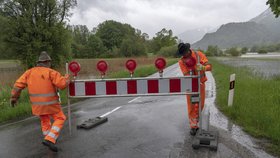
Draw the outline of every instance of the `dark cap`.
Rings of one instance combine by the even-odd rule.
[[[51,61],[51,59],[47,52],[46,51],[42,51],[40,54],[39,58],[37,62]]]
[[[178,45],[178,49],[177,54],[179,55],[183,55],[190,50],[190,44],[188,43],[179,43]]]

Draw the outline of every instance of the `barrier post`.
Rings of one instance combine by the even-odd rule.
[[[69,90],[69,86],[67,86],[67,103],[68,115],[69,133],[71,137],[72,132],[71,127],[71,112],[70,105]],[[68,63],[67,61],[66,66],[66,74],[69,74]]]
[[[77,62],[74,61],[70,62],[70,64],[66,63],[66,73],[69,74],[69,68],[74,77],[74,83],[76,78],[76,77],[78,74],[80,70],[80,64]],[[69,100],[70,96],[69,85],[67,87],[67,96],[68,112],[68,117],[69,125],[69,129],[70,137],[72,133],[71,126],[71,114],[70,99]]]
[[[156,68],[158,69],[159,75],[161,79],[163,76],[163,70],[166,66],[166,60],[163,58],[158,58],[154,61],[156,62],[154,63]]]

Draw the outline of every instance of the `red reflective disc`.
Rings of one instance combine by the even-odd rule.
[[[190,58],[186,58],[185,61],[185,62],[188,68],[189,67],[190,68],[195,66],[196,64],[196,60],[192,57],[188,57]]]
[[[75,75],[73,76],[77,76],[77,74],[80,70],[80,64],[78,62],[74,61],[70,62],[70,63],[68,67],[70,71]]]
[[[157,58],[155,62],[155,66],[157,69],[161,71],[165,68],[166,64],[166,60],[163,58]]]
[[[108,68],[108,66],[106,62],[107,61],[102,60],[98,62],[96,66],[96,67],[100,72],[105,74]]]
[[[133,73],[137,66],[137,64],[135,60],[131,59],[127,61],[126,64],[126,68],[132,73]]]

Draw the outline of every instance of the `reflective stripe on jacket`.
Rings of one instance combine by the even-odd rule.
[[[58,72],[52,69],[45,67],[35,67],[26,71],[16,82],[14,86],[14,88],[12,92],[12,97],[15,96],[15,97],[19,96],[20,91],[26,87],[28,87],[30,102],[32,105],[32,113],[35,115],[42,115],[58,113],[61,109],[59,98],[57,94],[57,88],[62,89],[66,88],[68,84],[67,81],[69,77],[64,77]]]
[[[212,70],[211,69],[211,65],[207,65],[208,64],[208,60],[207,57],[201,52],[199,51],[195,52],[193,50],[191,55],[196,61],[197,64],[197,55],[199,56],[200,60],[200,64],[204,65],[205,66],[206,66],[206,71]],[[190,75],[192,73],[193,75],[197,75],[197,71],[193,70],[196,68],[192,67],[190,68],[186,66],[184,59],[184,57],[182,57],[179,61],[179,63],[178,61],[181,70],[184,75],[185,76]],[[207,78],[205,74],[205,71],[200,71],[201,79],[201,83],[203,83],[207,81]]]

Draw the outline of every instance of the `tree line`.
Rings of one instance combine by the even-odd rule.
[[[143,33],[139,30],[134,28],[130,25],[111,20],[107,20],[91,30],[90,32],[86,25],[77,25],[69,26],[73,38],[72,47],[73,56],[76,58],[89,58],[112,57],[122,57],[141,56],[145,56],[149,53],[157,53],[164,47],[170,47],[176,45],[177,37],[174,36],[172,30],[168,30],[164,28],[156,34],[157,35],[150,40],[147,33]]]
[[[172,31],[164,28],[157,33],[154,37],[150,39],[147,33],[142,33],[141,30],[134,28],[130,25],[111,20],[104,21],[94,28],[89,29],[84,25],[68,25],[71,14],[70,10],[77,6],[77,0],[0,0],[0,59],[18,59],[27,67],[31,67],[35,65],[41,51],[47,51],[51,56],[55,67],[72,58],[91,58],[144,56],[150,53],[157,53],[163,48],[170,47],[176,45],[176,41],[177,37],[174,36]]]

